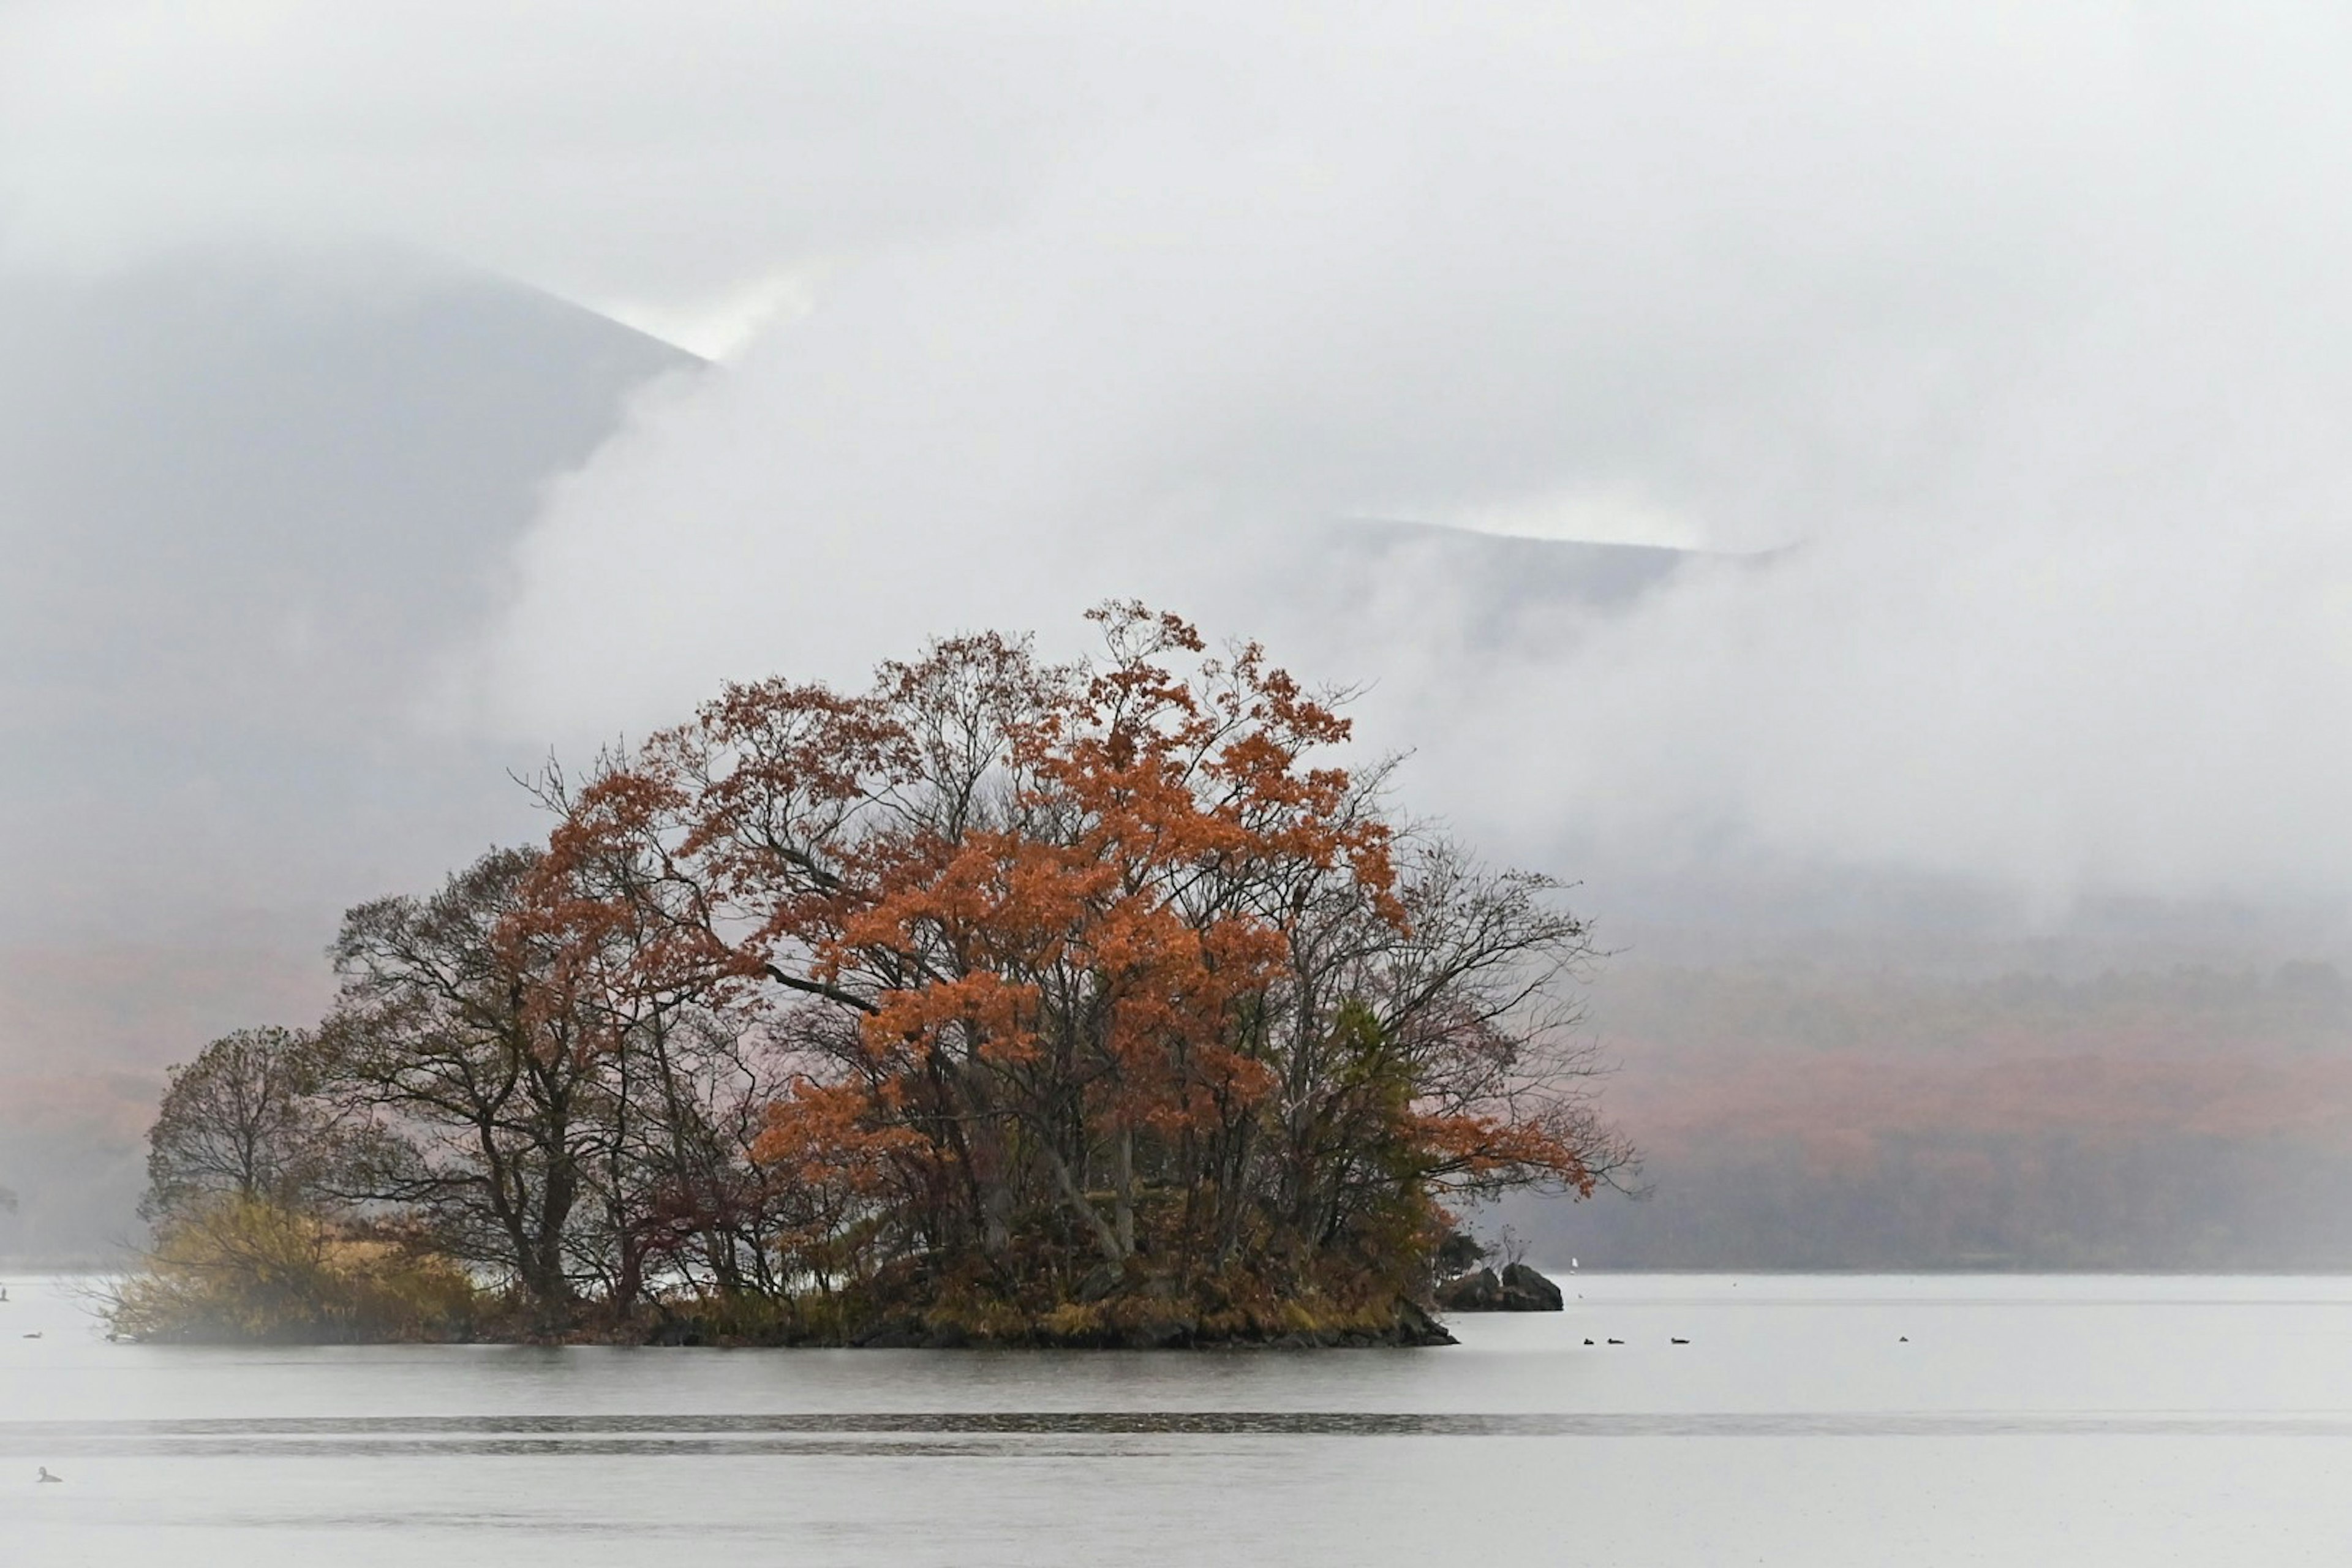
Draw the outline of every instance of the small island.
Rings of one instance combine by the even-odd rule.
[[[984,634],[937,641],[858,693],[778,679],[731,687],[685,722],[572,778],[551,766],[531,784],[552,822],[544,843],[491,851],[428,895],[383,898],[349,911],[331,949],[339,996],[315,1027],[240,1029],[174,1069],[149,1142],[151,1249],[114,1305],[121,1333],[160,1342],[515,1341],[864,1346],[1439,1344],[1438,1287],[1462,1310],[1523,1304],[1522,1265],[1461,1284],[1460,1209],[1517,1188],[1589,1194],[1631,1170],[1633,1152],[1600,1116],[1568,986],[1595,949],[1548,877],[1495,869],[1391,807],[1390,764],[1337,765],[1350,723],[1247,643],[1213,653],[1181,619],[1118,603],[1095,612],[1102,649],[1090,662],[1045,663],[1025,640]]]

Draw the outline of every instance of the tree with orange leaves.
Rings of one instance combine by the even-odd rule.
[[[1628,1165],[1630,1152],[1599,1119],[1555,988],[1592,950],[1544,878],[1487,872],[1434,835],[1399,826],[1384,809],[1385,767],[1357,774],[1329,763],[1349,723],[1246,644],[1217,657],[1183,621],[1125,603],[1097,611],[1105,656],[1093,666],[1045,665],[1022,643],[983,635],[940,641],[859,696],[778,681],[730,688],[695,718],[562,794],[543,879],[626,865],[639,984],[756,1013],[793,1074],[754,1153],[816,1194],[814,1228],[786,1238],[795,1277],[857,1284],[879,1312],[967,1320],[984,1332],[1121,1335],[1140,1313],[1189,1336],[1254,1332],[1307,1315],[1378,1328],[1423,1289],[1448,1200],[1538,1185],[1586,1193]]]
[[[1095,611],[1103,649],[1093,662],[1047,664],[1024,642],[985,634],[940,640],[858,694],[778,680],[730,687],[688,721],[572,781],[551,769],[538,787],[556,823],[544,847],[493,851],[430,899],[383,899],[350,911],[332,952],[342,984],[336,1010],[307,1041],[290,1125],[319,1130],[320,1176],[256,1220],[466,1266],[447,1278],[490,1278],[511,1331],[536,1336],[677,1331],[681,1300],[713,1333],[799,1342],[1190,1342],[1297,1336],[1396,1342],[1440,1336],[1423,1310],[1452,1205],[1529,1186],[1588,1194],[1630,1167],[1631,1152],[1598,1116],[1564,987],[1593,949],[1546,878],[1492,870],[1387,807],[1388,766],[1339,766],[1349,722],[1248,644],[1214,653],[1179,618],[1121,603]]]

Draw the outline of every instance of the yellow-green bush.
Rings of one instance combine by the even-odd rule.
[[[118,1287],[111,1312],[115,1331],[137,1339],[196,1342],[355,1342],[466,1338],[483,1306],[481,1294],[464,1270],[447,1259],[390,1241],[351,1235],[324,1221],[267,1202],[232,1198],[177,1216],[161,1230],[142,1270]]]

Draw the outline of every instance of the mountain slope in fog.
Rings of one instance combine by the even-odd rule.
[[[340,898],[335,874],[390,868],[409,813],[446,819],[436,798],[456,782],[414,731],[431,659],[493,606],[504,553],[532,514],[538,486],[584,458],[613,427],[631,391],[695,361],[666,344],[522,287],[395,252],[189,254],[88,282],[0,274],[0,542],[10,565],[0,584],[0,719],[12,739],[0,769],[0,940],[184,927],[194,911]]]
[[[436,732],[416,719],[437,658],[492,611],[507,552],[532,516],[541,484],[581,461],[612,431],[635,391],[698,363],[667,345],[531,289],[402,252],[190,253],[91,280],[0,272],[0,1182],[23,1194],[22,1212],[0,1217],[0,1250],[77,1251],[128,1228],[138,1169],[123,1131],[143,1124],[156,1069],[232,1025],[314,1010],[327,988],[319,952],[341,905],[415,882],[529,822],[503,770],[531,761]]]
[[[1491,534],[1408,521],[1365,519],[1339,522],[1319,535],[1318,542],[1353,563],[1372,567],[1402,556],[1416,556],[1424,570],[1483,610],[1483,624],[1493,632],[1509,624],[1518,612],[1536,609],[1617,610],[1667,584],[1693,558],[1693,552],[1656,545],[1546,539]]]

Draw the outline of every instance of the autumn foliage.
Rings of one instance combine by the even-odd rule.
[[[1589,1194],[1630,1158],[1596,1113],[1559,984],[1592,950],[1545,878],[1492,871],[1386,808],[1386,769],[1337,766],[1349,721],[1247,645],[1214,655],[1177,618],[1119,604],[1096,612],[1104,651],[1090,664],[1045,664],[1024,643],[985,634],[941,641],[856,694],[776,680],[730,688],[689,721],[541,792],[557,817],[546,847],[507,861],[495,887],[355,910],[338,952],[346,1001],[320,1034],[322,1084],[342,1083],[342,1115],[388,1149],[344,1203],[421,1202],[463,1231],[465,1150],[508,1141],[503,1201],[527,1222],[475,1212],[469,1258],[498,1260],[538,1299],[601,1297],[612,1311],[692,1299],[786,1337],[1137,1341],[1396,1333],[1425,1290],[1450,1205],[1527,1185]],[[467,1082],[505,1070],[544,1135],[513,1136],[509,1100],[489,1114],[442,1090],[454,1060]],[[437,941],[463,958],[415,963]]]

